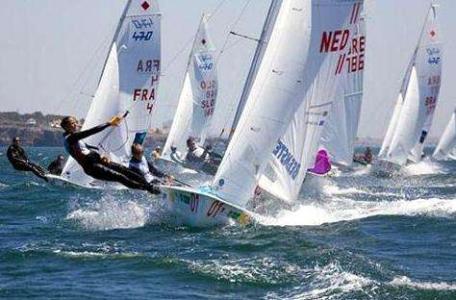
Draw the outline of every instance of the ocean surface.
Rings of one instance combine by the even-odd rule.
[[[258,226],[244,228],[236,226],[202,229],[183,227],[169,223],[161,202],[141,192],[125,191],[107,192],[52,186],[34,177],[12,170],[5,156],[6,148],[0,148],[0,299],[313,299],[456,299],[456,162],[437,163],[426,161],[407,169],[407,175],[399,178],[381,179],[370,176],[364,168],[311,185],[312,192],[302,191],[299,205],[276,212],[275,216],[265,217]],[[28,148],[31,158],[44,165],[64,150],[58,148]]]

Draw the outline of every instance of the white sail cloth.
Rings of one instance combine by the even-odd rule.
[[[128,111],[128,116],[120,127],[108,129],[103,132],[85,139],[83,142],[99,148],[101,152],[115,160],[125,159],[130,154],[130,147],[133,142],[142,143],[149,129],[151,116],[156,100],[161,61],[160,30],[160,16],[157,2],[149,0],[129,0],[120,21],[102,73],[98,87],[82,128],[84,130],[105,123],[114,115],[121,115]],[[88,187],[94,179],[85,174],[81,168],[71,157],[65,165],[62,175],[71,182]]]
[[[366,34],[364,17],[361,17],[362,7],[360,15],[357,21],[353,23],[350,29],[353,36],[351,47],[347,55],[353,57],[353,53],[357,55],[358,63],[362,63],[362,67],[348,69],[348,71],[343,73],[340,82],[341,85],[340,92],[333,103],[329,116],[322,133],[321,143],[321,147],[327,150],[330,156],[332,162],[349,167],[353,161],[354,147],[357,137],[363,94],[363,84],[364,64],[366,44],[365,34]]]
[[[453,113],[449,122],[433,154],[433,157],[438,160],[442,160],[450,158],[452,159],[456,159],[456,109]]]
[[[385,160],[401,166],[409,160],[417,162],[421,159],[424,143],[431,126],[440,89],[442,61],[442,49],[439,35],[436,6],[432,5],[427,16],[419,42],[407,71],[397,104],[380,152],[380,159]]]
[[[190,56],[183,86],[179,99],[178,106],[167,140],[163,149],[163,157],[169,160],[172,146],[176,147],[179,152],[184,153],[186,150],[186,138],[193,137],[199,144],[203,145],[208,131],[215,107],[218,90],[218,85],[217,72],[215,62],[215,55],[216,49],[211,41],[208,32],[207,18],[203,15],[200,25],[198,29]]]
[[[219,196],[232,203],[242,206],[253,196],[254,190],[278,139],[285,133],[295,113],[303,102],[306,94],[311,86],[324,61],[326,54],[320,54],[321,48],[328,44],[330,49],[338,49],[341,45],[343,32],[337,32],[337,38],[332,39],[332,32],[339,30],[346,20],[345,15],[342,17],[332,8],[360,2],[358,1],[316,0],[311,1],[297,0],[291,0],[282,2],[269,42],[236,130],[232,138],[218,172],[215,177],[213,187]],[[322,46],[322,36],[326,33],[326,44]]]
[[[313,28],[316,33],[311,44],[320,47],[310,52],[313,60],[320,61],[320,66],[311,86],[288,128],[285,134],[281,137],[272,153],[271,158],[259,182],[260,188],[287,202],[291,202],[297,199],[300,190],[308,169],[313,166],[323,129],[326,125],[328,114],[331,119],[331,106],[340,102],[344,106],[343,98],[351,88],[360,89],[362,84],[362,72],[364,68],[365,36],[363,25],[360,16],[362,9],[363,1],[347,1],[341,5],[335,2],[331,5],[323,7],[314,6],[315,11],[326,21]],[[337,47],[329,48],[331,37],[335,38],[339,33],[342,37],[342,43]]]

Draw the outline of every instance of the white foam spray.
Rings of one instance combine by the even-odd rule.
[[[456,200],[447,200],[435,198],[431,199],[404,200],[394,201],[382,201],[378,202],[368,201],[356,201],[344,199],[333,199],[327,202],[317,202],[300,205],[296,210],[283,210],[275,217],[263,217],[259,219],[260,223],[270,226],[316,226],[328,223],[333,223],[343,221],[348,221],[367,218],[375,216],[423,216],[447,218],[451,218],[456,216]]]
[[[407,166],[403,168],[403,173],[408,176],[428,175],[437,174],[441,174],[445,173],[445,169],[442,166],[442,165],[436,162],[432,161],[427,158],[420,162],[408,165]]]
[[[141,197],[132,200],[114,199],[112,195],[106,194],[98,201],[92,202],[85,206],[77,208],[69,213],[66,218],[69,220],[73,220],[79,223],[84,227],[91,230],[102,230],[123,229],[143,227],[144,226],[156,217],[157,212],[160,208],[159,201],[156,201],[152,198],[142,201]]]

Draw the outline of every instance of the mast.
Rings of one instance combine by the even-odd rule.
[[[125,6],[122,14],[119,20],[117,25],[116,30],[112,39],[108,50],[108,54],[107,54],[104,62],[102,71],[101,71],[97,86],[99,86],[101,79],[105,70],[106,66],[109,56],[109,54],[111,50],[113,45],[117,39],[121,29],[122,25],[127,13],[132,1],[134,0],[128,0]]]
[[[247,100],[254,81],[258,72],[259,66],[264,55],[266,47],[277,17],[280,6],[283,0],[272,0],[270,5],[269,10],[264,23],[262,31],[251,65],[241,96],[231,128],[229,136],[230,141],[234,132],[234,131],[237,126]]]

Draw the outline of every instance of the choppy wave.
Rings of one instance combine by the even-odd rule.
[[[286,292],[282,294],[276,292],[274,293],[268,293],[266,299],[337,299],[337,297],[357,291],[362,292],[368,287],[376,284],[376,282],[359,274],[355,274],[350,272],[344,271],[338,263],[331,263],[323,267],[317,266],[306,271],[307,277],[307,287],[298,287],[290,292]],[[369,293],[368,289],[365,293]]]
[[[375,202],[365,201],[339,200],[334,200],[324,203],[317,202],[312,204],[301,205],[296,210],[283,210],[274,218],[271,217],[260,219],[260,223],[271,226],[297,226],[304,225],[313,226],[344,221],[349,221],[359,219],[363,219],[376,216],[422,216],[446,218],[451,218],[456,216],[456,200],[446,200],[434,198],[435,199],[425,199]]]
[[[108,253],[110,252],[105,252],[83,251],[72,251],[58,250],[54,250],[53,253],[63,256],[67,257],[82,258],[132,258],[142,256],[140,253],[134,252],[126,253],[118,252]]]
[[[397,287],[407,287],[416,289],[421,290],[430,290],[451,291],[456,291],[456,283],[438,282],[424,282],[414,281],[411,279],[405,276],[401,276],[399,277],[395,277],[389,284],[389,285]]]

